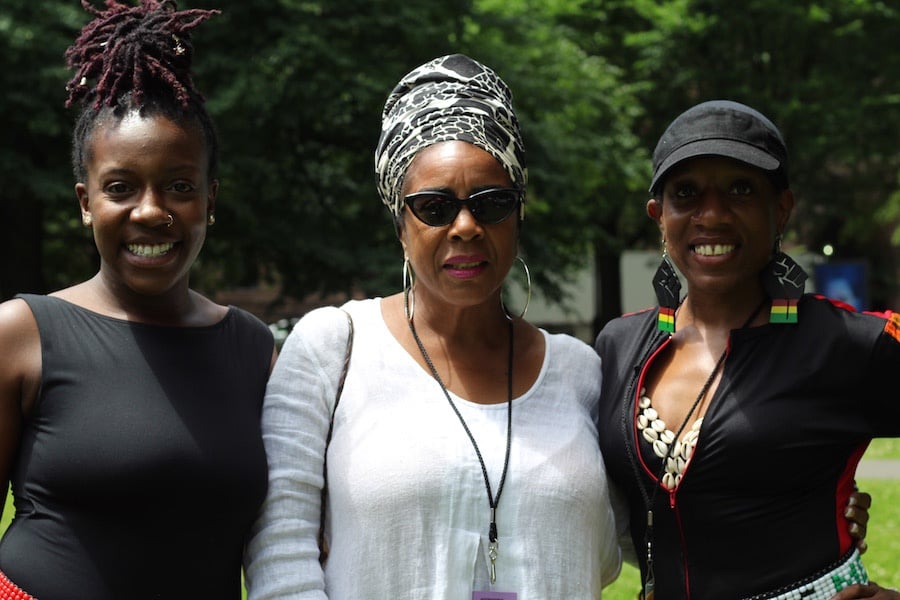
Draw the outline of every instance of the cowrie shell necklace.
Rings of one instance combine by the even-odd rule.
[[[677,487],[681,480],[685,469],[692,456],[698,440],[703,417],[696,419],[689,430],[681,440],[676,440],[674,432],[669,429],[652,406],[650,399],[642,389],[639,401],[640,412],[637,417],[637,427],[645,441],[652,446],[654,454],[665,462],[665,466],[661,479],[661,483],[667,490],[672,491]]]

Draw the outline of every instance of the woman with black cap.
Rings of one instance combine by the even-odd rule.
[[[805,272],[781,250],[781,241],[795,201],[788,180],[787,150],[780,132],[768,118],[748,106],[729,101],[710,101],[692,107],[672,122],[656,146],[647,213],[659,226],[664,244],[663,261],[653,281],[660,307],[611,321],[599,335],[595,346],[604,363],[599,436],[611,479],[626,495],[631,511],[630,526],[640,565],[645,597],[719,599],[726,598],[828,598],[844,589],[839,598],[898,596],[868,583],[866,573],[842,513],[852,491],[855,467],[872,437],[900,436],[900,405],[896,401],[896,371],[900,363],[900,315],[859,314],[825,298],[804,293]],[[674,264],[688,283],[684,298]]]
[[[491,69],[463,55],[449,55],[427,62],[403,77],[387,100],[375,161],[381,198],[392,214],[403,252],[404,291],[388,297],[348,302],[344,307],[353,323],[337,308],[323,308],[307,314],[287,338],[267,391],[262,427],[270,466],[270,491],[248,547],[247,570],[249,598],[422,599],[592,599],[618,574],[620,558],[595,426],[600,380],[600,361],[590,347],[568,336],[548,334],[508,311],[501,297],[501,287],[516,259],[524,209],[526,177],[524,150],[508,87]],[[330,551],[323,571],[317,538],[321,518]],[[338,391],[348,335],[353,341],[343,391]],[[322,507],[323,465],[327,454],[327,500]],[[326,443],[333,418],[333,437]]]

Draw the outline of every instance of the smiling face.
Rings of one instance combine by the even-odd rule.
[[[101,261],[100,272],[102,281],[116,294],[156,295],[187,292],[189,271],[205,240],[208,215],[213,211],[218,182],[208,180],[208,157],[200,129],[195,126],[184,126],[160,115],[142,117],[134,110],[120,120],[112,118],[98,124],[89,141],[86,181],[75,185],[83,217],[89,217]]]
[[[771,257],[776,235],[783,231],[793,206],[793,194],[788,190],[776,191],[766,172],[731,159],[716,157],[702,157],[680,163],[667,177],[661,192],[662,199],[651,199],[647,205],[648,215],[658,222],[670,257],[689,283],[689,293],[730,294],[755,294],[760,290],[759,275]]]
[[[407,206],[403,212],[400,233],[401,243],[417,278],[415,291],[417,304],[436,302],[462,307],[475,306],[489,301],[499,303],[500,288],[517,254],[518,220],[517,211],[504,221],[491,225],[480,224],[467,208],[463,208],[451,224],[441,227],[428,226],[413,215]],[[500,163],[486,151],[463,141],[449,141],[435,144],[420,151],[407,170],[402,190],[403,195],[426,191],[443,191],[462,199],[485,189],[512,187],[512,181]]]

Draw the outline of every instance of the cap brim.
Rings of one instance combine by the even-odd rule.
[[[672,152],[658,167],[654,173],[649,190],[652,192],[661,178],[676,165],[685,160],[702,156],[720,156],[734,159],[767,171],[775,171],[781,167],[781,163],[777,158],[754,146],[739,141],[727,139],[705,139],[686,144]]]

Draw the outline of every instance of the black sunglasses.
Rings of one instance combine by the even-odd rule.
[[[449,193],[438,191],[425,191],[411,194],[404,197],[404,201],[414,215],[425,224],[436,227],[449,225],[455,220],[463,206],[467,207],[477,221],[483,224],[496,224],[502,222],[515,212],[522,200],[522,192],[514,188],[493,188],[477,192],[464,199],[458,198]]]

